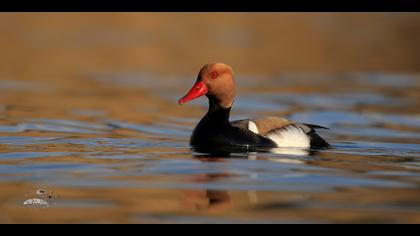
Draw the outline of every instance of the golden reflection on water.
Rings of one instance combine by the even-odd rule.
[[[110,13],[78,14],[2,13],[0,17],[0,48],[4,55],[0,60],[0,223],[217,223],[301,223],[420,223],[420,218],[420,141],[420,95],[419,62],[420,14],[158,14]],[[236,154],[231,157],[210,157],[192,152],[188,147],[189,133],[205,111],[205,100],[182,107],[176,106],[176,100],[193,81],[203,63],[222,61],[234,66],[238,87],[238,95],[233,112],[234,117],[276,115],[324,123],[332,129],[321,133],[334,145],[333,149],[307,153],[307,150],[277,150],[271,153]],[[54,192],[50,206],[42,209],[24,207],[23,202],[32,196],[39,188]]]

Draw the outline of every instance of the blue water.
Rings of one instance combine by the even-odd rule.
[[[37,85],[36,93],[49,99],[58,99],[62,105],[45,108],[36,102],[17,105],[9,100],[0,100],[0,185],[9,190],[1,192],[0,199],[10,199],[1,203],[0,220],[19,222],[19,216],[27,210],[20,205],[40,187],[54,192],[49,209],[73,209],[75,216],[64,214],[64,218],[80,222],[195,222],[199,223],[232,222],[241,223],[355,222],[359,221],[402,222],[401,215],[414,221],[420,217],[420,118],[419,101],[398,92],[400,88],[419,90],[419,79],[415,75],[357,74],[348,77],[356,79],[303,75],[282,75],[271,77],[243,76],[244,82],[238,82],[238,93],[231,119],[266,116],[282,116],[292,120],[326,126],[330,130],[321,130],[320,134],[332,144],[332,149],[315,151],[282,149],[272,152],[250,153],[237,153],[229,157],[212,158],[189,149],[188,142],[192,130],[206,110],[207,102],[204,98],[183,106],[176,105],[176,99],[189,89],[189,81],[165,76],[139,75],[128,72],[108,75],[90,73],[87,80],[101,84],[90,96],[104,103],[99,106],[94,102],[87,106],[72,105],[73,96],[49,94],[60,87]],[[18,99],[23,96],[30,85],[20,82],[0,81],[0,85],[7,85],[7,91]],[[128,94],[134,91],[139,101],[115,103],[120,98],[102,94]],[[89,217],[82,213],[84,208],[107,212],[102,216]],[[330,80],[344,81],[337,91],[325,89]],[[319,89],[308,94],[291,88],[300,87],[303,80],[305,85]],[[53,215],[46,215],[44,220],[54,222]],[[106,218],[114,213],[116,218]],[[222,205],[226,208],[212,208]],[[121,111],[126,105],[131,107]]]

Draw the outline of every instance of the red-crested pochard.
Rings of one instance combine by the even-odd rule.
[[[182,104],[204,95],[208,96],[209,102],[209,109],[207,113],[201,120],[195,128],[191,137],[190,144],[194,148],[211,150],[212,148],[229,147],[252,149],[259,148],[279,148],[284,147],[307,148],[322,148],[329,147],[329,144],[315,132],[315,128],[326,128],[321,126],[309,124],[305,124],[287,120],[283,118],[271,117],[241,120],[229,122],[230,111],[234,101],[235,91],[235,82],[232,68],[225,64],[219,63],[205,65],[200,71],[196,82],[190,91],[183,97],[178,102]]]

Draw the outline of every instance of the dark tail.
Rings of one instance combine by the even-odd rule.
[[[329,129],[329,128],[322,126],[312,124],[308,124],[302,123],[305,125],[311,128],[312,129]]]
[[[327,148],[331,147],[329,143],[328,143],[322,138],[314,131],[311,132],[307,134],[310,138],[310,144],[311,148]]]

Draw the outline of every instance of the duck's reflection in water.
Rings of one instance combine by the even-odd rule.
[[[227,191],[225,190],[201,189],[196,190],[185,190],[185,207],[190,209],[201,210],[219,210],[225,208],[229,206],[231,202],[231,198]],[[216,181],[220,179],[225,178],[232,176],[231,174],[227,173],[213,173],[211,174],[200,174],[196,175],[190,180],[194,182],[201,183],[207,183]],[[203,162],[225,162],[224,157],[219,157],[208,155],[195,155],[194,157],[198,159]]]
[[[203,162],[219,162],[221,163],[226,162],[231,158],[241,158],[251,160],[256,160],[261,159],[276,162],[291,164],[304,164],[305,161],[295,157],[313,155],[315,152],[306,149],[288,148],[276,148],[263,151],[275,154],[280,154],[279,156],[267,157],[258,157],[258,152],[235,153],[231,152],[219,152],[211,154],[194,154],[194,157]],[[196,190],[185,190],[185,208],[203,211],[221,210],[229,207],[232,201],[228,191],[224,190],[204,189],[200,189]],[[197,174],[188,180],[198,183],[205,183],[214,182],[225,178],[234,177],[234,175],[227,172],[223,173]],[[258,203],[258,192],[253,190],[248,190],[247,192],[249,201],[252,205]],[[250,173],[250,178],[258,178],[258,173]],[[291,155],[293,157],[287,157],[287,155]]]

